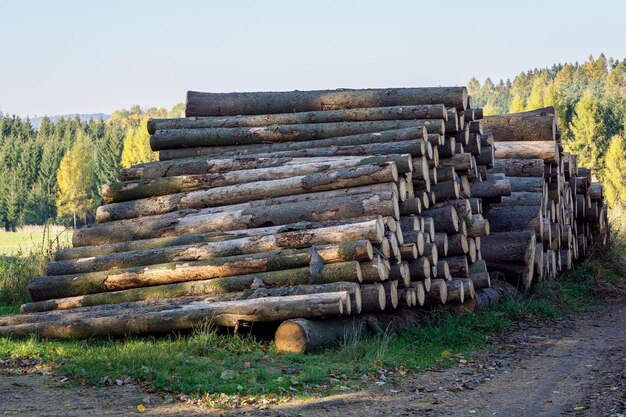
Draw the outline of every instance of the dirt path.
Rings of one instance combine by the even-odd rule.
[[[304,402],[291,402],[275,408],[263,410],[255,409],[236,410],[223,413],[182,403],[164,404],[161,398],[131,385],[97,388],[75,387],[50,376],[33,373],[25,375],[0,374],[0,415],[41,416],[82,416],[90,414],[101,416],[117,416],[135,414],[137,405],[144,404],[146,408],[144,415],[167,416],[225,415],[312,416],[500,416],[504,417],[527,416],[621,416],[626,408],[626,299],[588,313],[564,320],[519,325],[517,329],[498,340],[499,348],[493,352],[479,355],[454,367],[438,372],[428,372],[406,378],[400,386],[381,385],[366,391]]]

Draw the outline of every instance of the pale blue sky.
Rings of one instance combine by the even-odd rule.
[[[527,68],[550,66],[553,62],[584,61],[591,52],[596,56],[601,52],[620,59],[626,57],[626,0],[564,1],[535,0],[497,1],[464,0],[394,1],[156,1],[56,1],[0,0],[0,111],[11,114],[30,115],[106,112],[133,105],[169,107],[184,100],[187,89],[216,92],[361,87],[463,85],[473,74],[481,80],[488,76],[496,79],[513,77]]]

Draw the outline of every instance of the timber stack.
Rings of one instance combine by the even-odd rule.
[[[519,270],[536,262],[535,246],[542,243],[541,254],[557,254],[562,268],[584,252],[594,224],[606,217],[601,194],[570,155],[566,166],[554,140],[554,153],[541,160],[541,186],[516,185],[530,177],[499,169],[501,154],[501,140],[519,137],[501,134],[491,118],[484,129],[481,109],[473,109],[464,87],[419,88],[215,94],[188,92],[185,118],[149,120],[150,145],[160,160],[120,170],[120,181],[103,186],[103,205],[97,209],[96,223],[75,231],[72,248],[59,249],[45,276],[32,278],[29,288],[33,301],[22,306],[22,315],[0,318],[0,334],[24,335],[35,333],[54,338],[77,338],[184,330],[206,323],[238,329],[259,322],[282,322],[275,333],[278,349],[303,352],[351,333],[354,338],[371,329],[387,327],[394,318],[412,314],[418,307],[457,303],[470,312],[490,306],[495,298],[487,268],[503,271],[517,279]],[[555,224],[570,226],[568,238],[561,230],[556,248],[543,245],[546,198],[563,202],[549,210]],[[525,150],[505,157],[522,161],[538,154],[523,144],[508,146]],[[576,200],[585,195],[596,209],[584,209],[579,227]],[[514,202],[537,199],[540,193],[540,206]],[[524,229],[541,226],[539,236]],[[544,126],[537,123],[527,129],[532,133]],[[560,188],[550,194],[553,179]],[[536,210],[538,219],[524,213]],[[542,277],[552,271],[548,265]]]
[[[570,270],[575,260],[586,257],[594,241],[606,244],[608,237],[608,206],[604,201],[601,184],[592,180],[590,169],[578,167],[576,154],[564,153],[554,107],[549,107],[527,112],[485,117],[482,123],[483,133],[495,141],[495,165],[488,173],[489,182],[508,178],[512,194],[487,206],[486,218],[490,220],[493,234],[483,242],[483,254],[490,270],[499,271],[510,277],[517,278],[523,288],[529,288],[534,281],[554,278],[558,272]]]

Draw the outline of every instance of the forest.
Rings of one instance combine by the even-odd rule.
[[[23,225],[53,223],[76,227],[94,220],[95,207],[99,206],[101,185],[116,179],[120,167],[153,160],[157,157],[149,148],[146,121],[152,117],[182,117],[184,105],[178,103],[171,110],[152,108],[142,110],[139,106],[117,111],[105,122],[100,120],[82,121],[78,118],[53,121],[44,117],[39,128],[35,130],[29,120],[0,114],[0,222],[6,230],[14,230]],[[605,187],[608,202],[619,214],[626,203],[626,157],[625,153],[626,107],[626,62],[606,57],[602,54],[596,59],[591,56],[583,64],[575,63],[556,64],[549,68],[535,69],[520,73],[512,80],[501,80],[497,83],[488,78],[482,82],[473,77],[466,83],[475,107],[483,107],[485,115],[524,111],[549,106],[555,107],[562,132],[565,150],[579,154],[579,166],[592,167]]]

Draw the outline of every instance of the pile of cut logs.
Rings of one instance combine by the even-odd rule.
[[[490,285],[488,267],[530,287],[533,277],[544,278],[572,266],[572,260],[584,255],[596,223],[606,230],[606,210],[601,191],[582,167],[577,169],[575,156],[559,153],[554,116],[547,111],[482,118],[482,109],[472,109],[465,87],[272,92],[268,93],[187,93],[186,118],[149,120],[150,147],[159,153],[159,161],[121,169],[120,181],[102,187],[103,203],[97,210],[96,224],[75,231],[72,248],[59,249],[45,276],[32,278],[29,288],[33,301],[22,306],[22,315],[0,318],[0,334],[26,335],[32,333],[55,338],[80,338],[104,335],[140,334],[190,329],[207,323],[236,328],[258,322],[282,322],[275,334],[279,349],[302,352],[338,338],[365,332],[357,323],[388,326],[388,317],[399,317],[424,305],[457,304],[470,311],[489,307],[498,297]]]
[[[494,250],[483,252],[490,270],[519,277],[526,289],[535,281],[554,278],[558,272],[571,269],[575,260],[586,256],[593,239],[606,243],[608,236],[608,205],[604,203],[601,183],[592,181],[591,170],[577,167],[577,155],[563,152],[561,141],[561,133],[557,126],[554,108],[549,107],[528,112],[497,116],[487,116],[482,122],[482,127],[492,135],[496,143],[495,165],[488,176],[495,179],[508,178],[512,195],[503,198],[496,204],[490,205],[486,211],[486,218],[490,220],[493,233],[484,243],[484,247],[490,247],[494,241]],[[509,243],[505,253],[500,245],[503,241]]]

